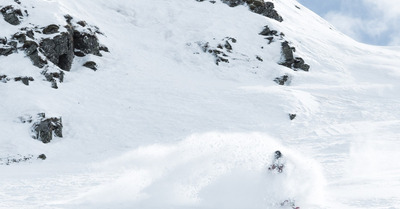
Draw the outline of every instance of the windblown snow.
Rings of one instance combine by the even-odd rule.
[[[170,0],[136,1],[96,0],[21,1],[21,5],[11,0],[1,0],[0,6],[12,5],[24,7],[29,13],[18,26],[9,25],[0,15],[0,37],[11,37],[16,30],[31,25],[65,24],[65,14],[98,27],[102,33],[97,38],[111,50],[101,57],[90,55],[75,58],[70,71],[65,73],[64,81],[55,90],[22,51],[6,56],[0,56],[0,76],[31,76],[34,80],[28,86],[14,81],[0,82],[0,208],[14,209],[119,208],[194,208],[231,209],[251,208],[290,209],[291,204],[280,205],[287,199],[301,209],[350,208],[396,209],[400,207],[400,112],[400,67],[400,47],[380,47],[361,44],[345,36],[324,20],[294,0],[273,0],[276,9],[285,21],[279,22],[252,12],[245,6],[230,7],[220,1]],[[48,145],[31,137],[31,124],[19,122],[21,117],[44,112],[50,117],[63,117],[63,138],[54,138]],[[309,71],[293,70],[278,64],[281,60],[281,43],[284,39],[296,48],[295,55],[303,58],[311,67]],[[205,44],[216,49],[228,40],[233,50],[223,49],[229,62],[216,62],[216,56],[203,50]],[[282,152],[286,162],[283,173],[267,170],[276,149]],[[260,33],[265,26],[284,34],[270,43]],[[291,81],[286,85],[278,85],[273,79],[287,74]],[[96,61],[99,70],[93,71],[81,65],[88,61]],[[23,159],[24,155],[31,159],[23,162],[6,164],[7,159]],[[35,159],[40,154],[46,154],[47,160]],[[290,121],[289,114],[297,114],[295,119]]]

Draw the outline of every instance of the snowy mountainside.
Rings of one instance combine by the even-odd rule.
[[[63,83],[56,79],[58,90],[43,76],[43,69],[34,66],[24,50],[0,58],[0,74],[13,78],[20,76],[33,77],[28,86],[12,79],[0,84],[1,109],[0,114],[0,171],[0,208],[274,208],[291,208],[291,204],[280,206],[284,200],[292,200],[301,208],[397,208],[400,202],[399,191],[400,165],[392,161],[399,158],[399,80],[400,73],[396,62],[400,57],[400,47],[374,47],[355,42],[294,0],[271,1],[283,22],[250,11],[244,4],[232,8],[220,1],[165,0],[143,1],[92,0],[20,1],[3,0],[1,6],[12,5],[29,13],[23,14],[20,25],[11,25],[0,17],[0,37],[12,37],[15,32],[33,24],[43,28],[52,24],[67,25],[65,15],[71,15],[77,28],[80,20],[101,31],[96,37],[110,51],[99,56],[89,53],[81,57],[75,55],[69,71],[59,69],[58,63],[47,62],[52,71],[65,73]],[[55,137],[47,144],[32,138],[32,123],[22,123],[20,118],[35,118],[38,113],[46,113],[46,117],[63,118],[63,137]],[[294,56],[302,58],[310,67],[308,72],[283,66],[282,44],[285,40],[295,49]],[[281,150],[287,160],[285,172],[281,174],[267,171],[275,150]],[[266,25],[278,35],[265,36],[260,35]],[[97,71],[81,66],[88,61],[97,62]],[[273,80],[288,75],[289,81],[281,86]],[[35,158],[42,153],[48,157],[45,161]],[[43,35],[35,35],[35,40],[39,42]],[[293,121],[289,119],[289,114],[297,114]],[[12,163],[12,159],[23,159],[18,163]],[[10,166],[2,163],[11,158]]]

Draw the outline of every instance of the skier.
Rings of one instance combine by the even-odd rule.
[[[282,158],[282,153],[278,150],[276,150],[274,156],[274,160],[272,164],[268,167],[268,170],[273,171],[273,170],[277,170],[280,174],[281,173],[283,172],[284,164],[284,160]]]

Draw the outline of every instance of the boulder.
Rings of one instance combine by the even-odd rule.
[[[40,154],[37,158],[37,159],[46,160],[47,158],[48,157],[44,154]]]
[[[97,70],[97,64],[96,63],[92,61],[87,61],[89,62],[86,62],[83,66],[91,69],[95,71]]]
[[[60,27],[54,24],[52,24],[44,28],[42,32],[47,35],[49,34],[53,34],[58,33],[59,28]]]
[[[12,25],[18,25],[22,22],[20,20],[23,16],[22,12],[20,9],[16,9],[12,6],[11,5],[9,6],[3,7],[0,11],[1,12],[3,16],[5,21]]]
[[[53,139],[53,135],[57,137],[63,137],[62,132],[63,124],[62,126],[62,121],[61,117],[59,118],[45,118],[45,114],[43,113],[41,113],[37,115],[39,116],[39,121],[35,122],[32,127],[33,137],[34,139],[38,139],[44,143],[48,143]]]
[[[304,60],[302,58],[298,57],[297,56],[294,60],[293,67],[299,69],[300,69],[304,71],[309,71],[310,66],[307,64],[305,64]]]

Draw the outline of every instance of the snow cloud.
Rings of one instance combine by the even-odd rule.
[[[331,0],[327,0],[324,4],[320,4],[317,0],[300,0],[298,1],[313,10],[333,24],[340,30],[346,34],[359,41],[371,44],[382,45],[400,45],[400,0]]]

